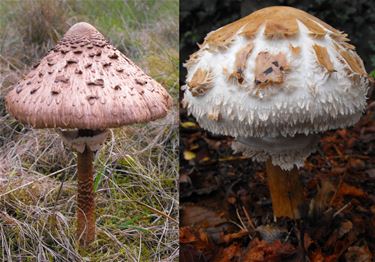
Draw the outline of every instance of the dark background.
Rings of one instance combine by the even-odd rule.
[[[198,50],[197,43],[202,43],[203,39],[209,32],[249,14],[257,10],[268,6],[279,5],[285,5],[295,7],[304,10],[317,17],[336,28],[348,34],[351,41],[356,47],[357,51],[364,62],[368,72],[371,72],[375,67],[375,0],[316,0],[314,1],[308,0],[216,0],[180,0],[180,82],[184,84],[186,71],[182,66],[190,54]]]

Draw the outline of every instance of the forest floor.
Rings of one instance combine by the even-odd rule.
[[[319,150],[305,161],[305,166],[300,171],[304,185],[306,198],[305,213],[302,219],[296,221],[285,218],[274,221],[264,164],[255,163],[239,154],[233,154],[230,146],[232,139],[213,135],[199,128],[192,118],[186,116],[185,110],[181,110],[180,145],[181,168],[180,173],[180,261],[221,261],[323,261],[327,262],[340,261],[364,262],[373,261],[375,252],[375,103],[373,99],[368,102],[366,113],[354,127],[324,133],[320,141]]]

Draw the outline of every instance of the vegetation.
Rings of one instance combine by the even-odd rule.
[[[18,79],[52,47],[69,27],[76,22],[85,21],[94,25],[118,48],[150,75],[166,87],[172,96],[178,96],[178,0],[87,1],[25,0],[25,1],[0,1],[0,227],[1,248],[0,253],[2,260],[11,261],[174,261],[178,256],[177,223],[178,204],[176,179],[178,170],[177,153],[178,141],[176,109],[164,119],[145,125],[136,125],[113,130],[111,137],[97,154],[95,164],[97,172],[95,178],[95,189],[97,193],[97,239],[90,250],[79,250],[75,238],[75,155],[65,147],[57,134],[52,130],[34,130],[19,123],[7,114],[4,105],[4,96]]]

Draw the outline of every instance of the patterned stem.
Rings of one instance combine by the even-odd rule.
[[[81,246],[86,246],[93,242],[95,238],[95,194],[93,188],[94,181],[93,180],[93,152],[86,147],[83,153],[78,153],[78,162],[77,166],[78,170],[78,180],[77,209],[77,237]]]

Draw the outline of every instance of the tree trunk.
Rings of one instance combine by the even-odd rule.
[[[93,152],[86,147],[83,153],[78,153],[78,162],[77,166],[78,172],[78,184],[77,207],[77,235],[79,242],[81,246],[86,246],[93,242],[95,238],[95,195],[93,185],[94,185],[93,176]]]
[[[301,217],[300,210],[304,202],[304,192],[302,183],[299,176],[297,167],[290,171],[286,171],[282,170],[279,166],[274,166],[270,160],[267,160],[266,166],[269,188],[271,196],[272,201],[273,213],[275,217],[288,217],[294,219],[298,219]]]

